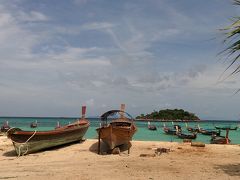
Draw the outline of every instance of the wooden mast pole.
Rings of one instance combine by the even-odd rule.
[[[101,134],[101,128],[99,128],[98,135],[98,154],[100,154],[100,147],[101,149],[100,145],[101,147],[101,141],[100,143],[101,136],[100,138]]]
[[[226,138],[225,136],[227,143],[228,145],[229,143],[229,137],[228,139],[229,133],[229,129],[226,129]]]

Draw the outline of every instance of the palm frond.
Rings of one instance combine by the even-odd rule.
[[[240,5],[240,0],[234,0],[234,3],[232,4],[236,5]]]

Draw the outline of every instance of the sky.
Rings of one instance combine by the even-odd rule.
[[[231,0],[210,0],[206,1],[192,0],[124,0],[119,1],[105,0],[0,0],[0,116],[40,116],[75,117],[79,116],[82,104],[87,106],[87,116],[92,117],[99,116],[106,111],[112,109],[119,109],[121,103],[126,103],[126,111],[135,116],[167,108],[171,109],[180,108],[194,113],[202,119],[218,119],[233,120],[240,119],[240,94],[233,95],[240,86],[239,75],[225,79],[231,71],[224,72],[228,64],[222,55],[217,54],[225,48],[223,44],[224,34],[220,29],[232,24],[231,18],[235,17],[240,15],[240,7],[234,6]]]

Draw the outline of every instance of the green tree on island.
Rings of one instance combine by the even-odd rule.
[[[164,109],[166,110],[162,110],[156,111],[154,110],[152,113],[144,115],[145,114],[141,114],[141,115],[136,117],[136,119],[150,119],[167,120],[171,121],[174,120],[199,120],[199,118],[193,113],[187,112],[189,111],[185,111],[182,109],[172,109],[174,110],[168,109]]]

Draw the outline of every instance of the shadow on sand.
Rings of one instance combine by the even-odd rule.
[[[101,155],[112,154],[112,150],[110,149],[109,148],[105,143],[101,141],[100,144],[100,153]],[[93,144],[92,144],[89,149],[89,151],[94,153],[98,154],[98,142],[97,142]],[[123,145],[117,147],[121,150],[119,151],[122,152],[128,151],[128,145],[125,144]],[[130,142],[129,146],[130,144],[130,149],[132,145]]]
[[[240,176],[240,163],[236,164],[232,164],[222,165],[218,165],[214,168],[218,170],[219,170],[219,169],[223,171],[227,174],[231,176]]]
[[[76,144],[82,143],[86,140],[80,140],[82,141],[77,141],[69,143],[63,145],[59,145],[54,147],[47,148],[36,152],[30,154],[36,154],[46,151],[56,151],[62,148]],[[15,150],[10,150],[12,151],[5,152],[3,155],[3,156],[10,157],[16,157],[17,155],[17,154]]]
[[[14,150],[13,150],[3,153],[3,156],[8,157],[16,157],[17,155],[16,151]]]

